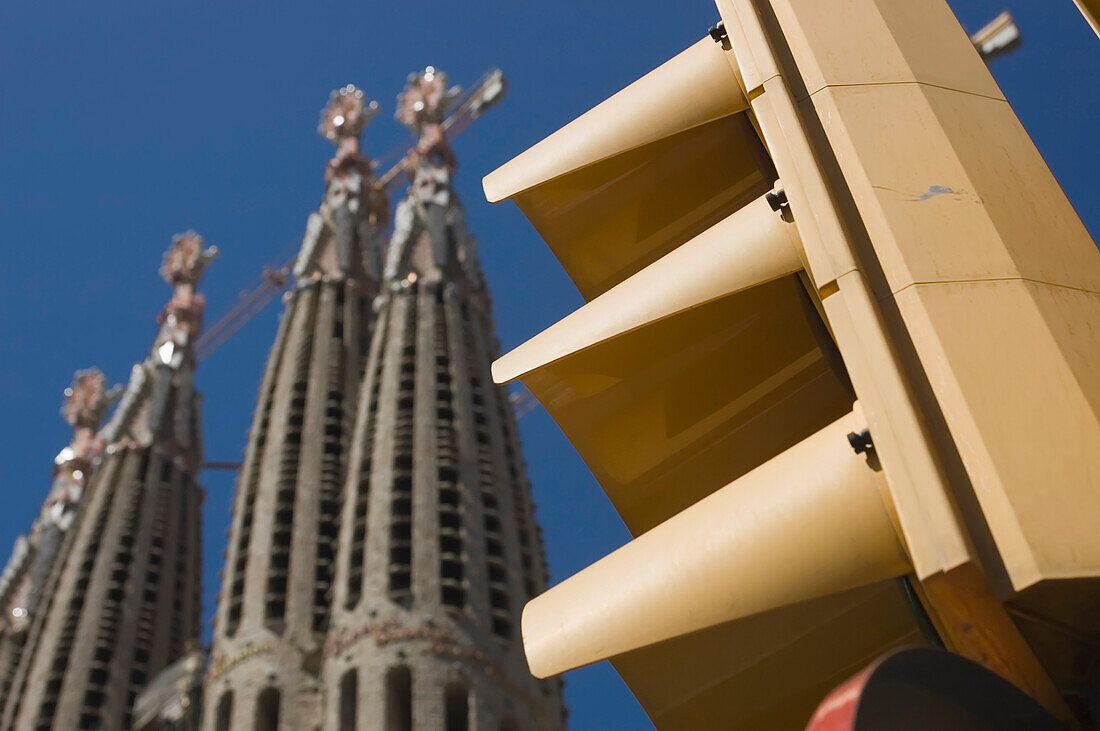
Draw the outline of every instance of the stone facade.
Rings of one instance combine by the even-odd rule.
[[[92,475],[102,461],[103,441],[95,434],[110,405],[118,396],[118,387],[108,390],[106,377],[95,368],[76,372],[72,386],[66,389],[62,415],[73,428],[72,440],[55,458],[51,488],[29,532],[17,539],[12,555],[0,578],[0,711],[5,706],[26,645],[29,629],[45,599],[54,566],[64,562],[71,543],[66,537],[75,520]]]
[[[356,125],[335,130],[333,119],[360,119],[372,109],[352,87],[338,92],[322,120],[322,131],[339,146],[329,170],[348,171],[351,180],[330,174],[324,203],[311,220],[296,271],[299,281],[287,303],[261,387],[237,495],[204,701],[204,728],[214,731],[336,729],[559,729],[564,725],[559,682],[537,682],[528,672],[518,632],[523,603],[545,587],[546,569],[508,394],[491,383],[489,364],[496,351],[489,301],[459,201],[449,187],[454,160],[438,127],[448,99],[445,76],[432,69],[412,77],[399,106],[428,116],[406,120],[422,138],[408,160],[413,182],[399,209],[383,275],[377,234],[386,205],[359,156]]]
[[[291,293],[265,376],[236,498],[214,640],[209,686],[234,691],[238,710],[252,705],[270,683],[279,689],[287,709],[303,719],[320,716],[319,664],[330,617],[344,460],[361,366],[370,300],[342,282],[312,282]],[[293,722],[285,728],[312,728],[303,720]],[[250,728],[241,717],[230,728]],[[208,715],[212,697],[206,697]]]
[[[204,712],[204,727],[313,729],[322,713],[321,660],[330,621],[344,471],[361,373],[370,340],[373,301],[378,285],[377,245],[374,239],[385,203],[377,204],[370,164],[359,152],[358,136],[378,106],[366,103],[361,91],[349,86],[334,93],[319,130],[337,145],[337,153],[326,169],[327,190],[319,210],[309,217],[304,243],[294,268],[298,285],[287,295],[280,328],[266,366],[237,491],[215,627]]]
[[[160,317],[160,331],[149,357],[133,367],[130,382],[110,422],[96,435],[104,450],[43,588],[38,609],[32,614],[20,660],[14,667],[0,722],[3,729],[128,729],[135,697],[151,678],[196,644],[200,633],[201,569],[201,491],[196,478],[202,462],[199,398],[193,387],[194,359],[189,348],[200,327],[204,301],[193,289],[212,253],[196,234],[178,236],[161,272],[174,287],[173,297]]]

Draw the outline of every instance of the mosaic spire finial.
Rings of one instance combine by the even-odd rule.
[[[446,278],[455,256],[467,270],[467,283],[480,288],[473,241],[466,229],[464,212],[452,188],[452,176],[456,168],[456,160],[447,138],[444,117],[462,94],[461,87],[449,86],[448,74],[429,65],[423,70],[409,75],[404,89],[398,97],[395,118],[418,136],[417,142],[406,157],[404,163],[412,178],[406,199],[399,204],[395,216],[394,230],[384,272],[384,277],[398,287],[405,286],[396,280],[404,274],[423,275],[427,284],[434,284]],[[430,240],[427,262],[413,263],[418,258],[411,245],[425,231]]]
[[[196,293],[195,286],[203,275],[206,265],[218,255],[217,247],[207,247],[202,237],[193,230],[174,236],[171,246],[165,255],[160,271],[162,278],[174,287],[172,297],[158,319],[161,329],[155,347],[158,356],[164,363],[178,367],[191,341],[199,333],[205,308],[205,297],[200,293]]]
[[[206,265],[218,255],[218,249],[214,247],[206,247],[202,236],[192,230],[174,236],[171,246],[164,256],[160,274],[165,281],[173,285],[184,284],[194,286],[201,278]]]
[[[388,217],[388,198],[376,184],[373,164],[360,150],[360,137],[368,122],[381,111],[378,102],[368,99],[362,89],[350,84],[332,92],[328,103],[322,111],[317,132],[336,145],[336,152],[326,165],[324,177],[327,188],[320,210],[311,216],[293,271],[300,285],[328,277],[340,278],[351,285],[378,279],[378,247],[374,240],[377,230],[384,226]],[[336,256],[325,258],[326,243],[330,238],[335,241]]]
[[[118,389],[108,389],[108,382],[104,374],[95,367],[75,372],[73,384],[64,390],[65,399],[61,411],[62,417],[75,429],[83,428],[95,429],[105,416],[111,404],[117,399]]]
[[[329,103],[322,111],[318,132],[327,139],[339,145],[343,140],[359,138],[369,121],[380,112],[380,105],[374,100],[367,100],[364,92],[352,84],[348,85],[332,92]]]
[[[405,88],[398,96],[395,119],[419,135],[423,132],[425,125],[440,124],[448,110],[462,93],[461,86],[448,87],[449,79],[448,75],[432,66],[428,66],[423,71],[411,73],[408,77]]]
[[[40,604],[47,578],[61,549],[62,538],[74,522],[78,506],[102,452],[103,444],[95,432],[111,404],[118,399],[121,389],[117,387],[108,389],[106,376],[95,367],[75,372],[72,384],[66,389],[61,416],[75,429],[70,444],[62,449],[54,459],[53,481],[39,514],[28,534],[19,538],[16,550],[0,578],[0,626],[19,632],[25,631]]]

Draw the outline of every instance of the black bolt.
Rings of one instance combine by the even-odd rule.
[[[847,438],[850,444],[857,455],[871,451],[874,447],[870,433],[868,429],[865,429],[860,432],[852,432],[848,433]]]
[[[767,201],[773,210],[779,212],[790,204],[789,203],[785,191],[781,189],[777,191],[770,192],[765,196]]]

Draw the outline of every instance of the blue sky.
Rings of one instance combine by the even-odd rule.
[[[322,172],[332,147],[313,131],[330,90],[350,82],[361,86],[385,108],[364,136],[364,149],[376,157],[402,149],[406,132],[392,119],[393,103],[407,73],[431,63],[468,84],[493,65],[503,68],[512,84],[507,98],[458,140],[458,183],[495,297],[498,335],[507,350],[579,306],[579,297],[541,241],[512,205],[488,206],[480,190],[480,177],[701,37],[718,16],[711,0],[496,2],[337,3],[147,2],[80,3],[63,0],[50,3],[3,3],[0,10],[0,389],[0,487],[8,500],[0,517],[0,553],[29,525],[48,487],[52,457],[69,438],[58,412],[62,392],[76,369],[96,364],[118,382],[153,341],[154,319],[170,292],[155,272],[173,234],[193,227],[224,252],[204,281],[210,322],[231,305],[239,290],[298,235],[323,191]],[[994,62],[992,71],[1095,238],[1100,229],[1100,205],[1095,178],[1100,160],[1100,45],[1069,0],[952,0],[962,24],[971,32],[1006,7],[1014,12],[1026,39],[1017,53]],[[628,536],[589,472],[541,409],[522,420],[525,449],[555,581],[568,576],[622,544]],[[205,396],[205,439],[208,460],[240,460],[262,366],[273,337],[278,306],[272,306],[199,368],[198,384]],[[605,664],[570,674],[566,688],[573,729],[648,729],[649,722],[612,670]],[[233,485],[232,474],[206,473],[206,617],[211,616]]]

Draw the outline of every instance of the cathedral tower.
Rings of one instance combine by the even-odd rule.
[[[562,728],[560,686],[534,680],[527,670],[519,634],[519,615],[527,599],[543,591],[548,576],[508,393],[493,384],[488,366],[497,353],[488,294],[462,206],[450,184],[456,163],[441,122],[458,90],[449,88],[446,75],[430,67],[412,76],[398,101],[397,118],[419,137],[407,161],[413,177],[407,195],[397,206],[374,339],[365,370],[349,462],[334,593],[333,628],[325,648],[326,731],[365,728],[399,731],[414,728],[446,731]]]
[[[0,710],[4,706],[25,645],[28,630],[42,600],[50,574],[63,549],[72,544],[64,540],[76,517],[78,508],[93,471],[99,464],[103,445],[96,432],[110,405],[118,397],[118,389],[108,390],[105,375],[93,368],[75,373],[73,385],[66,389],[61,415],[73,428],[73,435],[69,445],[61,450],[55,459],[51,488],[29,532],[17,538],[11,557],[0,577]]]
[[[379,107],[350,85],[335,92],[322,115],[319,132],[338,147],[325,172],[327,189],[319,210],[310,216],[294,272],[298,284],[287,296],[279,330],[264,373],[236,494],[207,682],[204,726],[221,729],[277,728],[312,729],[323,710],[319,678],[322,650],[329,625],[347,442],[350,436],[360,375],[368,347],[374,297],[378,291],[380,267],[375,236],[387,213],[386,199],[375,191],[371,162],[360,153],[359,136]]]
[[[547,570],[507,393],[492,384],[488,366],[496,351],[488,294],[462,208],[450,184],[455,165],[443,116],[459,97],[442,73],[430,68],[412,76],[398,102],[397,117],[419,137],[405,161],[412,179],[407,196],[398,204],[381,278],[371,279],[382,250],[374,240],[385,198],[370,196],[369,164],[333,161],[328,169],[348,171],[351,185],[332,175],[326,201],[312,218],[299,262],[299,285],[290,298],[264,378],[238,492],[206,694],[204,727],[211,731],[340,730],[560,729],[563,725],[559,684],[535,681],[527,670],[518,631],[523,602],[544,589]],[[322,132],[362,117],[369,108],[353,92],[338,92],[322,123]],[[364,274],[351,277],[325,262],[361,263]],[[330,134],[343,142],[359,132],[353,127]],[[326,302],[342,302],[341,314],[320,308]],[[337,216],[346,199],[357,206]],[[336,341],[334,331],[355,341]]]
[[[51,568],[28,613],[25,645],[13,673],[0,724],[5,729],[111,729],[129,727],[133,700],[148,679],[182,654],[200,635],[201,517],[202,491],[196,480],[202,461],[199,398],[193,387],[194,360],[190,345],[200,329],[205,298],[194,289],[215,249],[206,249],[197,233],[177,235],[160,271],[175,290],[160,318],[160,331],[148,357],[133,367],[130,381],[112,418],[93,438],[91,431],[103,414],[102,380],[80,373],[67,405],[65,414],[84,437],[59,456],[58,498],[50,512],[61,533]],[[89,481],[85,467],[95,466]]]

